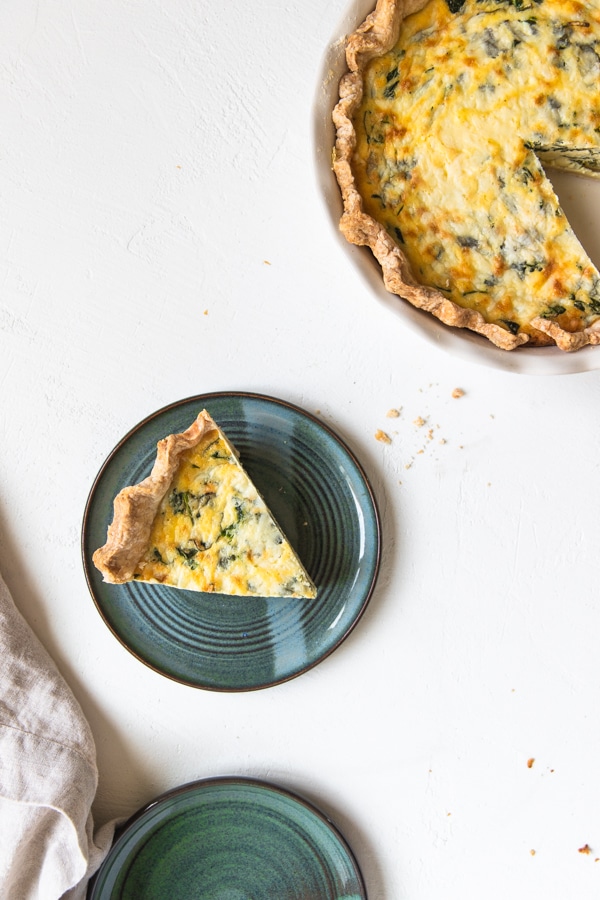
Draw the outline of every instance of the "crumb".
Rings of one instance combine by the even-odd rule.
[[[425,452],[423,451],[425,450],[421,449],[417,451],[417,455],[421,455]]]
[[[487,486],[490,487],[491,487],[491,482],[487,482]]]
[[[588,855],[592,852],[591,849],[587,843],[586,844],[578,849],[579,853]]]
[[[263,259],[263,263],[266,265],[270,266],[271,264],[271,262],[265,259],[264,261]]]
[[[433,438],[433,430],[434,429],[430,428],[427,434],[427,438],[428,440],[432,440]]]
[[[386,417],[391,418],[398,418],[400,415],[400,409],[396,408],[390,408],[386,414]]]
[[[533,766],[535,760],[533,759],[535,758],[529,758],[527,761],[527,767],[531,769]]]
[[[405,464],[404,468],[407,470],[411,468],[412,466],[412,462],[408,462],[410,463]]]
[[[182,167],[181,165],[177,165],[175,166],[177,169],[181,169]]]
[[[318,415],[322,414],[320,409],[316,409],[318,410],[315,410],[315,414]]]
[[[418,427],[421,427],[425,425],[426,420],[424,419],[420,416],[418,416],[412,423]]]
[[[443,445],[447,443],[446,439],[445,438],[441,438],[439,442],[440,445]]]
[[[208,316],[208,309],[205,309],[203,314],[206,316],[207,314]]]
[[[534,856],[536,855],[536,853],[535,849],[531,849],[530,852],[531,855]]]
[[[374,435],[376,440],[383,443],[391,444],[391,439],[387,433],[379,429]]]
[[[452,397],[456,399],[463,397],[465,395],[465,391],[461,388],[455,388],[452,392]]]

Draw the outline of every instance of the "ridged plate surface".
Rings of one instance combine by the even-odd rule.
[[[168,793],[138,813],[127,823],[96,876],[88,900],[188,900],[193,897],[210,900],[359,900],[367,897],[360,871],[348,845],[331,821],[305,800],[276,786],[250,779],[216,778],[189,784]]]
[[[104,621],[123,645],[144,663],[168,677],[199,688],[228,691],[251,690],[283,682],[314,666],[341,643],[358,621],[373,591],[380,560],[380,525],[375,498],[359,462],[336,435],[310,414],[285,402],[260,395],[227,392],[194,396],[158,411],[135,427],[115,448],[100,471],[90,493],[84,517],[82,547],[84,566],[91,594]],[[93,551],[104,544],[116,494],[122,487],[139,482],[149,474],[155,458],[157,442],[168,434],[185,430],[205,407],[234,444],[245,467],[314,580],[318,590],[317,600],[239,598],[193,592],[134,582],[123,585],[105,584],[92,562]]]

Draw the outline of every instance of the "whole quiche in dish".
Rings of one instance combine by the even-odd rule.
[[[600,178],[600,3],[558,0],[380,0],[371,15],[346,39],[347,72],[340,82],[340,98],[333,113],[336,135],[333,164],[345,207],[339,227],[351,243],[368,246],[380,264],[386,288],[449,325],[473,330],[503,349],[554,344],[566,352],[600,342],[600,275],[570,226],[544,169],[561,168]]]

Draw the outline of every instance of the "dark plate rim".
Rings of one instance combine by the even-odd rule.
[[[105,459],[92,484],[84,510],[81,532],[81,552],[86,583],[94,604],[104,623],[122,646],[136,659],[154,672],[177,683],[200,690],[207,690],[218,693],[243,693],[274,687],[292,680],[307,672],[325,660],[347,639],[361,619],[368,605],[378,580],[382,550],[382,535],[381,520],[377,501],[370,481],[362,465],[343,439],[330,427],[316,416],[293,403],[267,394],[251,392],[229,390],[192,395],[166,405],[147,416],[130,429],[119,441]],[[139,655],[121,636],[107,619],[94,591],[90,574],[91,563],[86,556],[86,540],[94,495],[105,471],[115,457],[136,432],[158,417],[176,408],[194,402],[209,405],[212,399],[224,399],[229,398],[265,401],[292,411],[311,421],[328,434],[348,456],[360,474],[372,505],[375,524],[374,538],[376,545],[373,574],[359,610],[345,631],[336,642],[317,658],[296,671],[265,683],[232,687],[197,683],[164,671]]]
[[[119,845],[127,840],[130,831],[138,821],[157,806],[179,796],[218,784],[240,787],[253,786],[282,796],[300,805],[317,818],[329,829],[342,846],[354,868],[356,879],[361,891],[362,900],[367,900],[366,884],[358,861],[349,843],[339,828],[330,817],[311,801],[295,791],[271,781],[261,778],[249,776],[219,775],[194,780],[165,791],[133,813],[127,820],[117,827],[110,850],[91,880],[88,891],[88,900],[93,900],[96,881],[100,877],[103,866],[108,862],[112,853],[117,851]]]

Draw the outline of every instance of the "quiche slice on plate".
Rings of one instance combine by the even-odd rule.
[[[106,544],[93,553],[93,561],[107,582],[120,584],[131,581],[158,583],[182,589],[242,596],[315,598],[316,588],[240,462],[234,448],[205,409],[184,433],[170,435],[158,443],[156,459],[150,475],[137,485],[126,487],[115,497],[113,522],[109,526]]]
[[[340,227],[349,242],[369,247],[380,264],[386,288],[449,325],[471,329],[504,349],[555,344],[565,352],[600,342],[600,275],[571,228],[543,167],[558,167],[596,178],[600,176],[600,3],[575,0],[378,0],[376,8],[346,41],[347,73],[340,82],[340,98],[333,115],[337,135],[332,163],[345,205]]]

